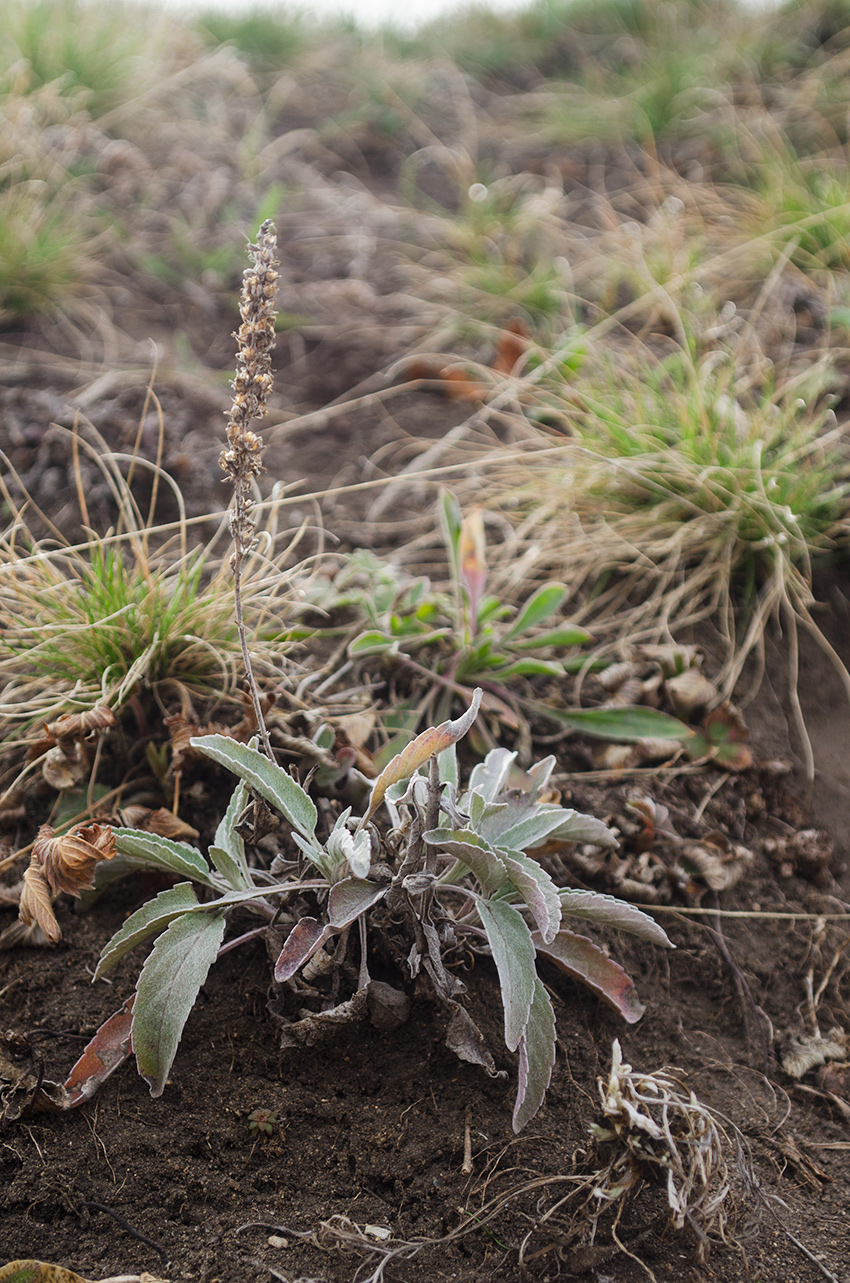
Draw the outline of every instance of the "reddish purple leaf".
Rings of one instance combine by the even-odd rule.
[[[563,971],[584,983],[606,1003],[621,1014],[628,1023],[635,1023],[643,1016],[645,1008],[638,999],[634,983],[624,970],[587,937],[562,929],[551,942],[545,942],[538,931],[531,934],[537,953],[552,961]]]
[[[274,975],[276,981],[281,982],[289,979],[323,944],[332,932],[328,926],[320,924],[317,920],[311,917],[302,917],[290,933],[275,964]]]
[[[125,1002],[121,1009],[106,1020],[97,1031],[72,1069],[64,1085],[70,1096],[70,1107],[74,1107],[91,1098],[106,1080],[132,1053],[130,1036],[133,1010],[136,995],[134,992]]]

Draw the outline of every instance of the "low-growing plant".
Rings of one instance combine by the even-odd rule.
[[[440,505],[441,524],[448,558],[450,593],[432,594],[425,579],[395,590],[382,567],[375,567],[384,580],[381,595],[362,594],[360,601],[372,616],[374,626],[356,636],[347,649],[351,657],[408,655],[428,649],[435,673],[461,685],[482,681],[505,683],[516,677],[538,675],[562,677],[588,661],[586,656],[557,659],[541,656],[541,652],[574,650],[591,640],[586,630],[566,624],[550,625],[568,595],[566,585],[552,582],[535,590],[517,609],[486,593],[487,575],[484,515],[478,508],[464,517],[455,496],[444,490]]]
[[[152,936],[158,937],[137,982],[130,1037],[138,1068],[156,1097],[164,1088],[186,1021],[216,956],[243,940],[276,930],[284,935],[273,973],[278,984],[289,985],[316,955],[325,955],[319,972],[339,974],[354,941],[360,942],[356,993],[309,1017],[309,1028],[366,1017],[374,1000],[391,1009],[395,1024],[404,1018],[408,999],[402,990],[370,978],[368,939],[390,941],[390,952],[400,960],[400,985],[431,994],[448,1013],[447,1045],[462,1058],[496,1074],[495,1061],[467,1010],[458,1000],[466,987],[447,963],[460,949],[492,956],[502,990],[505,1046],[519,1057],[519,1082],[512,1123],[518,1132],[542,1105],[555,1059],[555,1015],[537,966],[541,958],[580,980],[631,1023],[644,1014],[630,977],[600,946],[563,925],[566,918],[619,929],[668,947],[666,933],[643,912],[610,896],[558,886],[532,851],[548,843],[575,842],[612,846],[617,839],[601,821],[546,800],[554,758],[537,763],[513,788],[510,775],[517,754],[496,748],[471,772],[466,789],[460,789],[455,744],[472,726],[482,698],[479,690],[462,717],[422,732],[375,780],[365,813],[358,819],[345,808],[321,837],[317,807],[306,790],[285,770],[256,749],[219,734],[195,738],[192,745],[208,759],[234,772],[240,780],[206,854],[188,844],[125,828],[114,830],[115,849],[130,865],[159,868],[184,879],[135,911],[104,949],[94,978],[104,976],[134,947]],[[301,859],[282,851],[268,871],[250,865],[239,827],[251,797],[259,797],[280,815]],[[244,908],[265,922],[224,945],[230,917]],[[55,868],[39,868],[38,877],[69,889]],[[304,1020],[289,1027],[290,1040],[303,1032]],[[374,822],[383,804],[389,823]],[[199,898],[192,884],[204,887],[208,898]]]

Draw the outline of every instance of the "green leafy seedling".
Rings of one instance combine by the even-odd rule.
[[[253,1136],[258,1139],[260,1135],[269,1136],[273,1135],[278,1123],[279,1116],[277,1112],[259,1106],[249,1114],[247,1120],[249,1128]]]

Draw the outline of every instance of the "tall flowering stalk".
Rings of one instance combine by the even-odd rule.
[[[259,229],[257,244],[247,247],[253,265],[244,271],[240,308],[242,323],[236,337],[239,345],[236,375],[232,385],[234,394],[226,431],[228,447],[220,456],[220,466],[233,482],[234,500],[228,520],[234,546],[230,564],[233,572],[236,616],[246,677],[263,746],[270,759],[272,753],[249,653],[244,622],[241,587],[243,563],[256,544],[252,494],[254,478],[264,471],[262,460],[264,441],[249,426],[252,420],[261,419],[267,412],[267,398],[272,389],[271,356],[275,338],[275,300],[278,278],[277,238],[274,224],[267,219]]]

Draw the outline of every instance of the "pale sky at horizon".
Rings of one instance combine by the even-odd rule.
[[[147,0],[178,15],[185,15],[208,9],[222,9],[233,15],[258,9],[291,14],[301,12],[318,17],[337,15],[353,16],[362,26],[376,26],[390,22],[403,29],[408,30],[442,14],[474,7],[485,8],[494,12],[507,13],[527,7],[531,0],[488,0],[478,3],[474,0],[290,0],[173,0]]]

